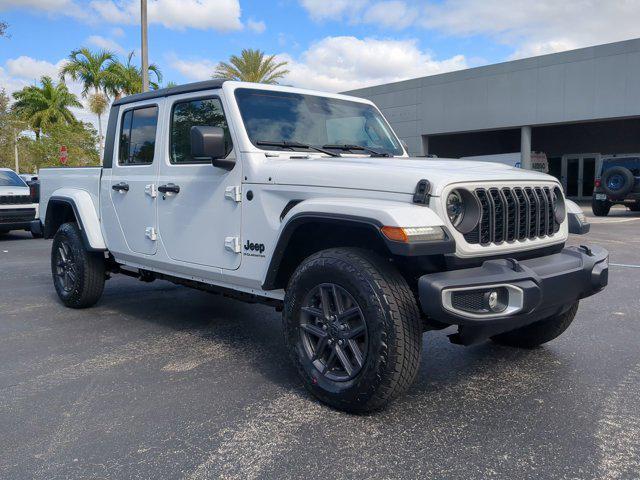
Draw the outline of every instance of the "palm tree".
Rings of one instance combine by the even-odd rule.
[[[108,68],[108,77],[105,85],[107,91],[117,99],[125,95],[129,95],[142,92],[142,69],[131,62],[135,52],[131,51],[128,55],[125,64],[117,60],[112,61]],[[148,68],[149,74],[155,75],[155,81],[150,79],[149,85],[152,90],[159,89],[159,84],[162,80],[162,74],[157,65],[151,64]]]
[[[275,55],[267,56],[261,50],[243,49],[240,56],[232,55],[228,62],[220,62],[217,66],[213,78],[218,78],[251,82],[271,84],[277,84],[279,80],[290,72],[282,67],[287,66],[287,62],[275,62]]]
[[[36,134],[36,138],[40,138],[40,132],[55,123],[61,123],[72,124],[78,122],[70,109],[71,107],[82,108],[82,105],[74,94],[70,92],[64,83],[55,84],[49,76],[43,76],[40,81],[42,86],[28,86],[12,94],[16,101],[11,109],[20,117],[27,122]]]
[[[114,61],[116,57],[114,53],[104,50],[94,52],[85,47],[72,51],[67,62],[60,70],[60,78],[63,82],[68,75],[72,80],[80,81],[83,85],[82,96],[87,97],[90,93],[95,94],[104,93],[106,85],[110,76],[108,68],[110,63]],[[98,118],[98,129],[101,151],[103,142],[101,117],[105,110],[95,112]]]

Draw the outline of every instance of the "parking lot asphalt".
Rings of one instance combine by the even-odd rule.
[[[589,236],[571,238],[570,244],[594,243],[607,247],[611,254],[610,284],[605,292],[582,302],[575,322],[562,337],[536,350],[519,350],[486,343],[466,348],[448,343],[447,331],[425,333],[419,377],[407,395],[382,412],[366,416],[352,416],[324,407],[305,394],[288,359],[281,337],[280,315],[268,307],[249,305],[158,281],[148,285],[123,276],[111,279],[99,304],[90,310],[69,310],[59,304],[51,283],[49,263],[50,241],[31,239],[27,233],[13,233],[0,239],[0,479],[138,478],[238,478],[288,478],[579,479],[640,479],[640,216],[615,207],[609,217],[594,219]]]

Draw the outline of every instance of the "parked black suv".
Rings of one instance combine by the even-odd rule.
[[[601,169],[595,180],[595,185],[592,203],[592,209],[595,216],[607,216],[612,205],[617,204],[622,204],[628,207],[632,211],[640,211],[640,157],[612,157],[603,159]]]

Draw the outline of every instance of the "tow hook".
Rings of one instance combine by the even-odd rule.
[[[579,249],[584,252],[587,256],[591,257],[595,256],[594,255],[592,251],[589,247],[585,245],[581,245],[580,247],[579,245]]]
[[[524,270],[523,269],[519,262],[514,258],[508,258],[505,260],[511,264],[511,267],[514,272],[521,272]]]

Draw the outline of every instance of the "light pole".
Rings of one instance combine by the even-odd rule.
[[[20,173],[19,170],[19,164],[18,143],[18,133],[19,133],[17,128],[14,128],[14,146],[15,166],[15,171],[18,175]]]
[[[149,91],[148,62],[148,41],[147,8],[147,0],[141,0],[141,49],[142,71],[142,86],[143,92]]]

